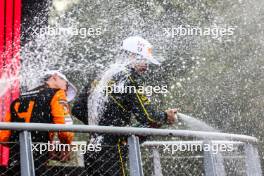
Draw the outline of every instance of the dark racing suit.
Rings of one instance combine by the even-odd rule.
[[[65,124],[65,118],[69,118],[69,107],[66,98],[65,91],[58,89],[54,89],[43,87],[43,88],[36,90],[24,93],[17,99],[13,101],[10,107],[10,111],[5,118],[5,122],[40,123],[44,123]],[[19,131],[0,130],[0,142],[15,142],[12,144],[10,144],[10,159],[8,173],[5,175],[11,176],[20,175],[20,168],[19,145],[17,144],[19,140]],[[44,175],[50,175],[46,173],[46,166],[48,159],[48,150],[41,154],[39,151],[34,151],[33,153],[35,172],[37,176]],[[31,134],[32,139],[32,143],[46,143],[53,139],[54,134],[53,132],[39,131],[32,131]],[[70,144],[73,138],[74,134],[70,132],[58,132],[58,136],[61,143],[65,143]]]
[[[121,127],[128,126],[132,126],[131,120],[133,116],[138,121],[141,126],[148,127],[154,127],[166,122],[167,118],[165,112],[159,112],[155,111],[153,106],[148,98],[143,94],[141,94],[137,92],[117,93],[113,93],[109,94],[109,100],[106,105],[102,118],[101,117],[98,125],[107,126],[117,126]],[[87,171],[86,175],[115,176],[127,175],[126,172],[125,165],[127,154],[127,148],[126,144],[127,140],[127,136],[116,135],[106,134],[94,134],[92,138],[94,141],[101,144],[102,148],[101,152],[90,152],[85,155],[85,162]],[[88,124],[87,101],[87,96],[89,96],[89,91],[85,90],[78,98],[73,107],[72,112],[73,115],[86,124]],[[126,80],[124,87],[133,86],[137,88],[142,85],[140,81],[140,76],[133,69],[129,72],[125,71],[115,76],[110,82],[113,83],[120,81],[122,79]]]

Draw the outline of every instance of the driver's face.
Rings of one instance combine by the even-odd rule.
[[[65,91],[68,89],[68,85],[67,81],[57,75],[55,75],[54,78],[55,83],[58,88],[61,89],[65,90]]]
[[[139,73],[143,73],[142,74],[146,72],[148,69],[148,63],[147,65],[146,61],[143,60],[141,61],[140,62],[135,64],[134,66],[135,70]]]
[[[145,73],[148,69],[148,64],[146,60],[142,58],[137,57],[139,56],[133,55],[132,58],[133,67],[137,73],[138,72],[140,74],[141,74]]]

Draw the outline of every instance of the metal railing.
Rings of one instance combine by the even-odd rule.
[[[161,168],[168,166],[161,163],[161,158],[159,149],[156,147],[164,147],[168,145],[174,146],[178,144],[179,142],[187,144],[188,143],[199,144],[203,146],[206,144],[211,145],[214,143],[233,143],[237,145],[242,145],[243,149],[245,162],[243,166],[246,172],[242,174],[250,176],[252,175],[257,176],[261,176],[262,172],[256,143],[259,141],[254,137],[243,135],[214,132],[208,132],[184,130],[153,129],[145,128],[122,127],[102,126],[72,125],[65,125],[33,123],[0,123],[0,129],[4,130],[5,129],[20,131],[19,136],[20,150],[20,154],[21,176],[34,176],[35,172],[30,131],[68,131],[86,133],[104,133],[114,135],[125,135],[129,136],[127,141],[128,143],[128,158],[129,172],[131,176],[140,176],[144,175],[144,163],[142,163],[142,159],[147,155],[147,157],[152,156],[153,161],[152,166],[151,174],[156,176],[169,175],[176,175],[177,169],[172,173],[164,173],[164,169]],[[200,165],[202,163],[203,171],[198,175],[219,176],[230,175],[226,170],[224,162],[225,158],[221,153],[216,154],[212,150],[207,151],[203,151],[202,156],[203,160],[201,163],[197,162],[196,165]],[[199,141],[149,141],[140,145],[138,136],[183,137],[199,139]],[[151,154],[142,153],[142,147],[149,148],[151,149]]]

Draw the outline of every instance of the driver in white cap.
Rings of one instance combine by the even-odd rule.
[[[132,122],[131,120],[133,115],[139,123],[141,127],[159,127],[163,124],[173,124],[175,121],[175,114],[178,109],[170,109],[160,112],[156,111],[149,99],[143,94],[137,91],[133,92],[122,92],[124,93],[106,92],[108,100],[103,108],[103,112],[100,117],[97,125],[110,126],[117,126],[122,127],[127,126],[131,126]],[[127,157],[127,149],[126,145],[127,141],[127,136],[118,135],[120,136],[106,134],[92,134],[92,141],[96,142],[94,144],[102,146],[102,150],[98,152],[87,152],[85,155],[86,175],[110,176],[122,176],[127,175],[125,165]],[[129,63],[126,69],[112,76],[108,83],[108,86],[124,81],[124,87],[133,87],[137,88],[142,85],[141,76],[148,68],[148,64],[160,64],[157,60],[153,58],[152,51],[152,46],[149,42],[142,38],[137,36],[129,37],[124,40],[121,48],[123,52],[124,59]],[[95,125],[90,123],[91,116],[88,117],[89,111],[87,104],[87,96],[89,96],[88,101],[93,99],[93,90],[96,90],[96,85],[92,84],[92,89],[88,90],[86,89],[78,98],[74,104],[72,111],[73,115],[86,124]],[[101,79],[104,80],[104,75],[108,76],[106,71]]]
[[[10,109],[5,118],[5,122],[39,123],[64,124],[72,124],[72,120],[70,115],[70,111],[68,103],[70,101],[75,97],[77,90],[68,80],[65,75],[64,75],[58,71],[47,71],[43,76],[41,80],[42,85],[30,91],[21,94],[20,97],[13,101],[10,107]],[[34,162],[35,168],[39,168],[36,171],[36,175],[41,175],[47,170],[46,166],[48,158],[48,151],[41,153],[34,151],[33,154],[35,159]],[[15,175],[20,173],[19,156],[15,154],[19,151],[19,145],[14,146],[10,146],[11,150],[10,156],[10,165],[13,165],[9,171],[8,175]],[[53,140],[55,134],[54,132],[38,131],[31,131],[32,143],[46,143]],[[9,142],[7,141],[17,142],[19,139],[19,133],[16,131],[4,130],[0,130],[0,142]],[[69,132],[57,132],[60,142],[66,144],[71,144],[75,133]],[[70,149],[65,149],[68,151],[61,151],[60,160],[67,160],[68,158],[67,154],[68,154]]]
[[[153,53],[152,45],[146,40],[141,37],[136,36],[130,37],[129,37],[124,40],[122,45],[121,49],[125,51],[130,52],[130,54],[134,55],[135,56],[131,58],[133,63],[135,60],[142,61],[145,63],[150,63],[158,65],[161,65],[159,61],[155,59],[154,59],[153,55],[152,51]],[[138,65],[139,64],[134,65],[137,67]]]

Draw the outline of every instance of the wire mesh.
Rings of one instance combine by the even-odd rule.
[[[153,161],[155,156],[153,154],[153,150],[158,150],[159,153],[161,170],[163,176],[184,176],[188,175],[197,176],[202,176],[204,175],[203,166],[203,156],[193,152],[178,152],[174,154],[169,153],[167,152],[163,152],[163,147],[154,147],[156,148],[150,147],[142,147],[141,150],[142,154],[143,166],[144,174],[149,176],[154,175],[154,167],[158,167],[156,166],[155,166]]]
[[[89,176],[112,175],[110,176],[120,175],[124,172],[127,176],[127,146],[123,145],[117,146],[119,145],[105,145],[101,146],[99,151],[81,150],[81,147],[91,145],[84,142],[77,142],[72,145],[69,153],[67,149],[66,154],[62,154],[62,150],[58,151],[48,151],[44,152],[40,155],[34,155],[34,159],[35,163],[40,159],[43,163],[35,167],[36,175],[44,176],[48,175],[59,176]],[[48,156],[47,162],[43,162],[43,156]],[[79,149],[73,151],[73,146]],[[44,167],[46,169],[40,169]],[[86,147],[87,150],[89,147]]]
[[[158,151],[158,157],[160,162],[160,166],[161,170],[159,176],[205,176],[205,157],[203,154],[204,151],[181,151],[173,152],[164,151],[164,146],[155,146],[157,147],[149,146],[142,146],[141,149],[143,166],[144,174],[148,176],[155,176],[155,167],[159,167],[158,165],[154,165],[154,158],[157,157],[153,153],[154,150]],[[221,173],[222,175],[231,176],[246,176],[246,168],[244,148],[242,144],[238,145],[235,145],[233,151],[227,151],[223,152],[218,151],[217,155],[213,154],[217,157],[223,157],[223,165],[225,170],[225,174]],[[214,162],[215,166],[222,163],[215,163]]]
[[[33,142],[31,148],[33,153],[34,167],[36,176],[105,176],[114,176],[129,175],[128,154],[128,149],[129,147],[126,142],[113,145],[104,144],[97,148],[97,150],[85,141],[77,141],[69,145],[59,148],[49,149],[48,145],[52,145],[49,143],[41,143]],[[178,151],[174,152],[165,150],[164,145],[154,146],[141,145],[141,151],[144,176],[205,176],[205,163],[206,157],[203,150],[197,151]],[[232,151],[218,151],[217,155],[213,154],[213,156],[223,158],[223,166],[226,176],[246,176],[246,162],[245,143],[239,143],[235,144]],[[10,154],[8,167],[0,167],[0,176],[12,176],[21,175],[20,170],[20,161],[19,142],[11,142],[9,143],[1,143],[0,145],[9,147]],[[157,168],[157,156],[154,151],[158,152],[158,157],[160,164],[160,175],[156,174]],[[58,141],[53,143],[55,145],[60,144]],[[213,163],[216,165],[222,163]],[[195,143],[197,141],[190,141]],[[4,154],[1,151],[0,154]]]
[[[245,153],[245,146],[242,144],[238,145],[235,145],[235,147],[233,151],[229,152],[221,152],[222,155],[224,160],[224,164],[226,175],[227,176],[245,176],[247,175],[246,170],[246,165],[245,158],[246,160]]]

